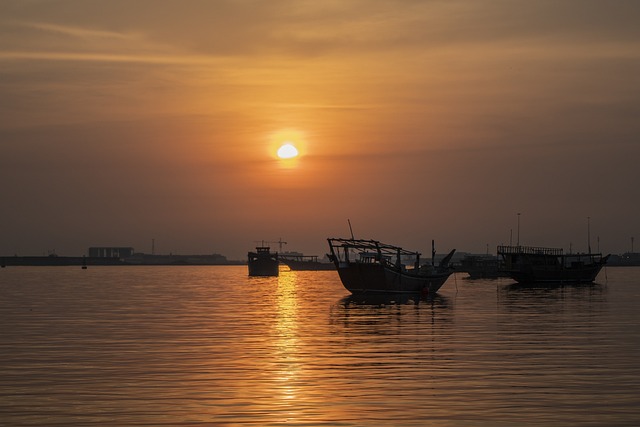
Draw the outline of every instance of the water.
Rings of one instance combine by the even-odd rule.
[[[510,285],[510,280],[465,281],[462,274],[452,276],[433,300],[354,298],[343,288],[335,272],[282,272],[279,278],[248,278],[246,266],[216,267],[34,267],[9,267],[0,271],[0,424],[10,426],[172,426],[195,425],[226,426],[425,426],[640,426],[640,268],[609,268],[598,277],[599,284],[528,289]]]

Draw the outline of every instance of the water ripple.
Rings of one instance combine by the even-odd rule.
[[[344,290],[335,272],[291,272],[284,268],[279,278],[249,278],[243,266],[217,267],[175,267],[7,268],[0,272],[0,419],[9,426],[177,425],[344,426],[564,425],[569,426],[637,425],[640,421],[640,369],[636,360],[640,350],[639,269],[608,269],[606,284],[526,288],[504,281],[463,281],[453,276],[434,299],[395,295],[352,296]]]

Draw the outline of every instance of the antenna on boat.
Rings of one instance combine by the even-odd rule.
[[[590,217],[587,217],[588,239],[588,253],[591,254],[590,237]]]
[[[354,240],[355,240],[351,224],[349,219],[348,218],[348,223],[351,235],[351,239]]]
[[[436,241],[432,240],[432,266],[435,266],[435,257],[436,253],[435,248],[435,242]]]

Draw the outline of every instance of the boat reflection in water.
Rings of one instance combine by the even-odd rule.
[[[450,328],[453,322],[453,308],[450,299],[439,295],[423,297],[418,294],[399,293],[395,294],[381,293],[367,293],[350,295],[341,299],[331,310],[332,323],[353,335],[353,340],[361,343],[363,349],[373,354],[380,349],[370,344],[371,336],[402,337],[402,341],[407,348],[413,345],[423,349],[426,343],[425,338],[433,336],[439,330]]]
[[[444,306],[448,305],[448,299],[440,295],[426,296],[416,293],[358,293],[346,296],[339,301],[339,304],[346,307],[351,306],[386,306],[403,305]]]

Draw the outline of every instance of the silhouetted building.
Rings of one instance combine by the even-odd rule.
[[[134,248],[130,247],[90,247],[88,251],[89,257],[104,258],[124,258],[132,256],[134,252]]]

